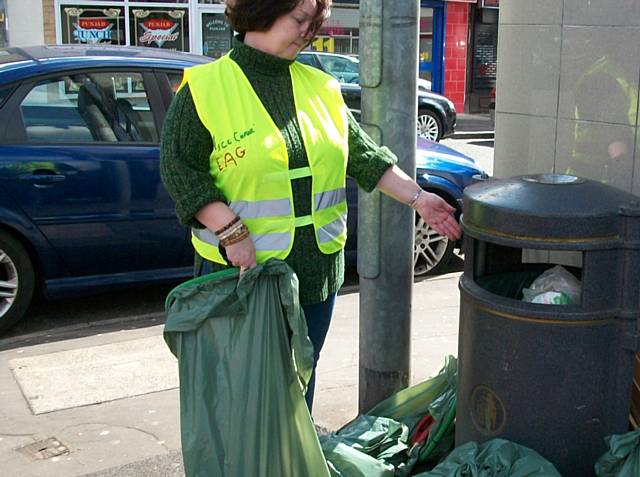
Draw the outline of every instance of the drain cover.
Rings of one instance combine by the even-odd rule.
[[[45,460],[54,457],[70,453],[70,450],[56,438],[52,437],[15,449],[16,451],[33,460]]]

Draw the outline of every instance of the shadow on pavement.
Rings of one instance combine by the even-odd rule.
[[[494,140],[492,139],[489,139],[485,140],[481,140],[469,141],[468,144],[473,145],[486,147],[490,148],[494,148]]]
[[[165,324],[164,302],[167,295],[179,282],[150,286],[138,286],[112,292],[89,296],[57,300],[40,300],[33,305],[24,319],[0,336],[0,351],[35,345],[91,336],[124,330],[133,330]],[[345,269],[345,282],[338,295],[345,295],[359,292],[359,279],[356,266],[352,266]],[[463,259],[455,254],[442,272],[444,274],[463,271]],[[416,283],[435,278],[432,276],[415,278]]]
[[[38,299],[29,310],[24,318],[8,331],[0,335],[0,351],[39,344],[48,343],[123,330],[131,330],[164,324],[164,300],[169,292],[177,283],[149,286],[137,286],[111,292],[88,296],[55,300]]]

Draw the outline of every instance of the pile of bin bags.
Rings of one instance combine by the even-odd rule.
[[[456,402],[455,387],[457,376],[457,360],[449,355],[440,374],[424,382],[400,391],[377,405],[366,414],[358,417],[335,434],[320,435],[321,445],[333,475],[347,477],[386,477],[410,475],[417,462],[434,465],[453,449],[455,408]]]
[[[283,261],[271,260],[240,275],[236,268],[190,280],[171,291],[166,302],[167,320],[164,332],[165,341],[179,362],[182,449],[185,472],[188,477],[278,476],[282,477],[315,476],[369,477],[414,475],[421,468],[430,468],[449,454],[447,458],[429,472],[418,474],[422,477],[471,476],[549,477],[557,475],[550,465],[534,452],[511,443],[495,440],[478,447],[472,442],[452,452],[455,405],[456,359],[449,357],[440,373],[427,381],[402,391],[375,406],[367,415],[361,416],[336,433],[318,437],[304,400],[304,389],[312,371],[313,353],[299,299],[297,277]],[[603,473],[602,477],[640,476],[637,471],[630,474]]]
[[[456,360],[450,356],[445,359],[445,365],[438,375],[420,384],[401,391],[374,407],[368,414],[357,418],[334,435],[320,436],[321,444],[329,465],[332,475],[344,477],[390,477],[411,475],[417,477],[561,477],[556,468],[533,450],[502,439],[495,439],[479,445],[473,441],[454,449],[455,383],[457,375]],[[431,468],[436,465],[432,470],[421,472],[417,469]]]

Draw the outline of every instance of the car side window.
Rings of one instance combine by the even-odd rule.
[[[177,73],[169,72],[170,73],[166,73],[167,78],[169,82],[171,89],[174,94],[178,91],[180,85],[181,85],[183,77],[183,73],[181,72]]]
[[[0,107],[8,97],[13,90],[13,88],[2,88],[4,89],[0,89]]]
[[[357,83],[359,75],[359,63],[344,58],[320,55],[319,59],[325,69],[329,72],[341,82],[346,83]]]
[[[111,72],[85,72],[62,77],[39,83],[27,94],[20,106],[28,142],[44,143],[61,142],[67,143],[92,142],[157,142],[159,137],[147,95],[143,77],[141,73]]]
[[[300,63],[315,67],[316,67],[316,65],[311,55],[300,54],[296,59]]]

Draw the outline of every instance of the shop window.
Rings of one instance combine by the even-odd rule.
[[[419,53],[419,78],[426,80],[431,82],[433,77],[433,65],[434,61],[433,44],[434,8],[421,8],[420,13]]]
[[[349,55],[357,55],[359,50],[359,10],[355,8],[345,8],[333,7],[331,15],[327,21],[325,22],[316,39],[311,46],[312,50],[319,51],[331,52]]]
[[[188,10],[183,8],[150,8],[130,7],[129,11],[130,31],[131,44],[136,46],[151,47],[182,51],[189,51],[189,20]]]
[[[232,30],[225,17],[224,13],[210,12],[204,12],[202,15],[202,54],[214,58],[219,58],[228,52],[231,48],[231,43],[233,34]]]
[[[158,135],[142,77],[139,73],[87,73],[79,73],[38,84],[30,91],[21,104],[21,111],[28,141],[39,143],[61,142],[66,143],[101,142],[158,142]]]
[[[475,26],[474,37],[472,81],[472,86],[474,90],[489,90],[495,86],[497,71],[497,54],[498,24],[489,24],[477,23]]]
[[[124,8],[119,6],[73,5],[60,5],[62,43],[70,44],[74,43],[85,44],[101,44],[126,45],[125,37]]]

